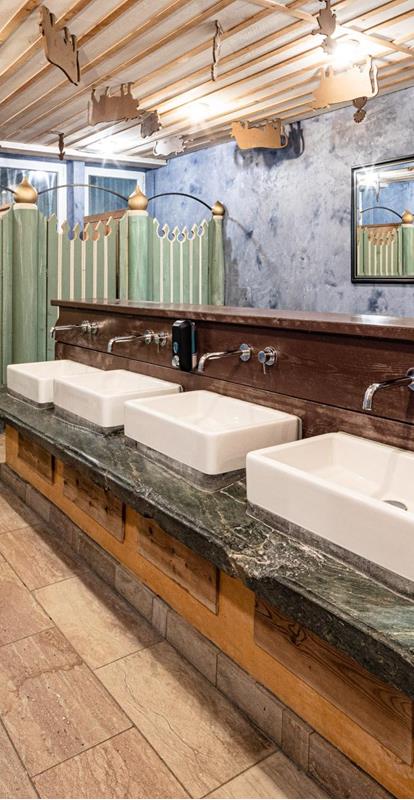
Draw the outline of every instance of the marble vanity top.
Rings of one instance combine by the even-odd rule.
[[[260,596],[334,646],[350,655],[367,669],[414,698],[414,602],[381,585],[368,575],[314,548],[288,539],[282,532],[246,515],[246,491],[244,481],[211,494],[203,492],[126,445],[123,435],[104,437],[59,419],[52,410],[40,410],[0,390],[0,418],[31,437],[63,461],[89,470],[96,482],[111,490],[141,514],[152,517],[168,532],[231,576],[237,577]]]

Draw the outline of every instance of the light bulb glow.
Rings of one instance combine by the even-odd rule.
[[[362,60],[365,56],[361,49],[359,43],[353,40],[345,40],[337,43],[332,56],[332,66],[336,69],[344,69],[351,66],[357,62]]]
[[[217,115],[223,112],[225,108],[225,104],[223,100],[215,96],[215,97],[208,98],[188,104],[186,109],[189,120],[196,125],[205,122],[209,117]]]

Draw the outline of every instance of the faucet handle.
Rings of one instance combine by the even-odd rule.
[[[272,366],[277,362],[278,354],[276,349],[272,346],[268,346],[258,352],[258,359],[259,363],[263,365],[263,373],[266,374],[266,367]]]
[[[247,344],[243,343],[244,344],[241,344],[239,349],[240,351],[240,361],[244,362],[248,362],[251,358],[253,354],[254,350],[255,349],[251,346]]]
[[[142,335],[138,335],[133,338],[141,339],[147,345],[151,344],[152,340],[156,341],[156,335],[153,330],[147,329],[146,329]]]
[[[164,348],[169,340],[171,339],[171,334],[165,331],[161,331],[154,334],[154,340],[157,346],[157,350],[158,354],[160,352],[160,348]]]

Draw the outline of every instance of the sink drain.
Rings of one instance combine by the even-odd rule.
[[[408,508],[403,502],[395,500],[389,499],[391,500],[386,500],[384,501],[385,503],[405,511],[408,511]]]

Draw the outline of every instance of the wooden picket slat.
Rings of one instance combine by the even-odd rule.
[[[62,240],[58,233],[56,216],[52,215],[47,221],[47,320],[47,330],[49,331],[55,323],[58,315],[57,308],[51,305],[51,300],[59,298],[60,294],[61,278],[61,246]],[[48,334],[47,343],[47,359],[50,360],[54,358],[54,341]]]
[[[41,214],[39,214],[38,227],[38,276],[37,299],[38,309],[37,340],[37,348],[39,360],[45,360],[47,356],[48,338],[48,313],[47,290],[47,219]]]
[[[107,231],[105,235],[105,257],[107,265],[107,288],[106,299],[113,300],[117,299],[117,263],[118,235],[119,227],[116,219],[110,218],[107,223]]]
[[[120,299],[125,301],[128,297],[128,215],[126,214],[118,221],[118,261],[117,292]]]
[[[2,384],[6,382],[6,365],[12,361],[12,314],[11,301],[12,293],[13,239],[13,213],[11,210],[1,216],[1,263],[0,267],[1,281],[1,355],[2,361],[1,380]]]

